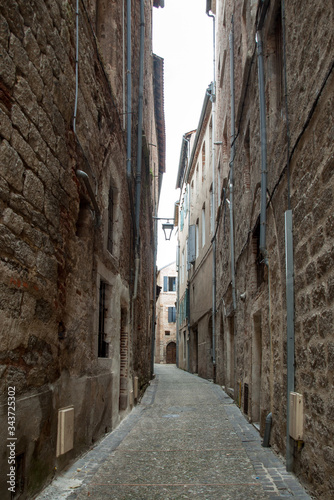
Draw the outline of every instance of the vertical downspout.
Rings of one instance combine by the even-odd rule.
[[[233,211],[234,205],[233,201],[234,189],[234,169],[235,147],[235,103],[234,80],[234,19],[232,15],[232,22],[231,31],[229,39],[230,45],[230,83],[231,91],[230,95],[231,99],[231,141],[230,164],[230,182],[229,186],[230,192],[230,202],[229,206],[230,216],[230,240],[231,262],[232,295],[233,306],[234,312],[236,309],[236,296],[235,273],[234,237],[234,226]]]
[[[178,274],[177,285],[177,297],[176,301],[178,308],[177,312],[176,333],[176,366],[179,367],[179,303],[180,305],[179,298],[179,293],[180,273],[180,245],[179,238],[178,236],[177,257],[178,271],[177,276]]]
[[[122,63],[123,83],[123,128],[125,131],[126,123],[126,94],[125,87],[126,89],[125,80],[125,0],[123,0],[122,7],[122,29],[123,59]]]
[[[131,101],[132,99],[131,76],[131,0],[127,0],[127,161],[127,176],[129,180],[131,177],[131,138],[132,116],[132,105]]]
[[[73,127],[74,134],[76,135],[76,119],[77,115],[78,95],[78,78],[79,50],[79,0],[76,0],[76,47],[75,68],[75,104],[74,108]]]
[[[287,431],[286,442],[286,470],[290,473],[293,469],[293,444],[290,435],[290,424],[289,420],[290,414],[290,392],[294,392],[295,388],[294,382],[295,376],[295,343],[294,320],[294,269],[293,246],[293,220],[291,206],[290,183],[290,130],[289,125],[287,76],[286,69],[286,47],[285,24],[285,1],[282,0],[281,4],[283,51],[283,72],[285,101],[286,123],[287,149],[287,173],[288,209],[285,214],[286,262],[286,290],[287,312],[287,422],[286,427]]]
[[[267,264],[266,234],[266,208],[267,186],[267,141],[265,96],[264,75],[263,52],[262,40],[260,31],[257,31],[256,35],[256,39],[258,55],[258,71],[259,89],[260,111],[260,131],[261,153],[261,201],[260,224],[260,242],[259,247],[261,253]]]
[[[207,15],[213,19],[213,79],[211,92],[212,110],[212,215],[212,225],[214,233],[212,241],[212,352],[213,374],[213,379],[215,382],[216,376],[216,324],[215,320],[216,310],[216,243],[214,227],[215,229],[215,112],[216,90],[216,83],[215,66],[216,62],[215,55],[215,15],[207,13]]]
[[[135,248],[135,281],[134,294],[133,298],[136,299],[137,297],[138,280],[140,260],[140,210],[141,188],[141,178],[142,156],[142,138],[143,116],[143,85],[144,63],[144,35],[145,31],[144,12],[144,0],[140,0],[140,56],[139,79],[139,94],[138,117],[137,163],[136,176],[135,210],[136,237]]]
[[[153,302],[152,325],[151,348],[151,379],[153,378],[154,372],[154,368],[155,346],[156,322],[156,275],[157,267],[156,269],[157,247],[157,222],[158,224],[157,218],[153,218],[154,227],[154,248],[153,263],[154,267],[153,280]],[[155,217],[157,217],[157,208],[155,204]]]
[[[293,446],[291,442],[290,433],[289,416],[290,418],[290,392],[294,392],[294,318],[294,272],[293,249],[292,213],[291,209],[285,212],[285,236],[286,258],[286,290],[287,312],[287,425],[286,448],[286,470],[290,472],[293,470]]]

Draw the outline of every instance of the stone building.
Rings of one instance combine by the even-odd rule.
[[[160,289],[159,297],[157,301],[156,316],[155,356],[155,362],[159,363],[176,364],[176,358],[176,296],[177,280],[176,263],[174,262],[165,266],[158,271],[157,280],[157,285]]]
[[[211,325],[213,342],[212,360],[208,355],[205,377],[212,373],[217,383],[221,384],[263,436],[271,421],[270,445],[285,458],[288,471],[292,469],[317,498],[333,498],[334,430],[333,422],[334,352],[333,312],[334,172],[333,147],[334,43],[334,6],[306,0],[303,4],[281,0],[219,0],[212,2],[208,0],[207,11],[215,19],[215,98],[212,103],[213,141],[211,150],[214,174],[213,183],[214,229],[210,244],[215,255],[211,272],[204,273],[199,284],[204,298],[214,279],[214,320]],[[179,366],[192,371],[190,348],[192,332],[192,277],[197,263],[189,265],[187,279],[180,279],[178,307],[179,348],[185,350]],[[178,187],[183,186],[180,201],[180,220],[187,195],[183,172],[179,168]],[[189,227],[197,221],[190,222],[179,236],[181,254],[191,239]],[[182,254],[178,270],[182,274]],[[189,310],[185,308],[187,292]],[[183,163],[185,172],[188,166],[185,159]]]
[[[211,240],[213,235],[212,186],[212,118],[211,85],[206,91],[201,114],[197,130],[184,135],[182,142],[176,188],[180,188],[178,237],[179,243],[179,281],[180,285],[179,306],[178,343],[179,367],[206,378],[213,379],[212,347],[212,279],[212,260],[213,256]]]
[[[0,299],[1,321],[0,360],[1,405],[1,444],[8,439],[7,395],[15,392],[16,401],[14,462],[16,494],[23,498],[31,497],[58,470],[107,432],[113,429],[134,403],[134,378],[138,378],[140,391],[151,378],[151,350],[155,316],[153,282],[155,236],[152,215],[156,213],[162,177],[165,167],[165,141],[163,99],[163,60],[152,53],[152,7],[164,6],[162,0],[111,2],[103,0],[68,1],[10,1],[0,0],[0,43],[2,59],[0,73],[0,255],[1,281]],[[9,498],[7,479],[8,449],[3,445],[0,457],[0,497]]]
[[[333,119],[334,6],[310,1],[303,2],[302,11],[298,2],[272,1],[225,1],[216,2],[216,132],[217,154],[216,185],[222,187],[215,201],[222,200],[221,207],[217,210],[216,267],[216,381],[222,384],[263,435],[268,414],[272,415],[271,445],[285,457],[288,470],[294,470],[318,498],[332,498],[334,493],[332,472],[334,462],[333,389],[334,366],[333,361],[334,336],[333,331],[333,210],[334,206]],[[294,406],[295,400],[303,411],[301,416]]]

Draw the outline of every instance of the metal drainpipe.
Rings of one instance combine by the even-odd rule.
[[[125,87],[126,89],[125,82],[125,0],[123,0],[122,5],[122,48],[123,58],[122,65],[123,87],[123,128],[125,131],[126,123],[126,102]]]
[[[285,1],[282,0],[281,5],[282,28],[283,48],[283,67],[284,87],[285,101],[286,123],[287,149],[287,179],[288,209],[285,213],[286,264],[286,290],[287,312],[287,416],[286,457],[286,471],[292,472],[294,463],[293,458],[293,442],[290,436],[290,424],[289,420],[290,414],[290,392],[294,392],[295,388],[295,343],[294,320],[294,268],[293,245],[293,220],[291,206],[290,183],[290,137],[287,78],[286,65],[286,38]]]
[[[294,270],[293,247],[293,231],[292,210],[287,210],[285,213],[285,237],[286,259],[286,290],[287,312],[287,425],[286,448],[286,470],[290,472],[293,470],[293,445],[292,440],[290,437],[290,393],[294,391],[295,364],[294,357],[295,348],[294,329]]]
[[[131,0],[127,0],[127,161],[127,176],[129,180],[131,177],[131,138],[132,116],[132,104],[131,102],[132,98],[131,75]]]
[[[152,325],[151,348],[151,379],[153,378],[154,372],[154,368],[155,346],[156,322],[156,274],[157,268],[156,270],[157,247],[157,223],[158,223],[157,219],[154,219],[154,248],[153,263],[154,267],[153,282],[153,310]],[[155,217],[157,217],[157,210],[155,206]]]
[[[210,14],[207,10],[207,15],[212,18],[213,22],[213,79],[211,92],[212,110],[212,215],[212,227],[215,228],[215,112],[216,90],[216,80],[215,67],[216,63],[215,56],[215,14]],[[216,378],[216,338],[215,340],[216,332],[216,324],[215,320],[216,308],[216,244],[215,233],[212,240],[212,352],[213,374],[214,382]]]
[[[140,261],[140,210],[141,188],[142,149],[142,138],[143,116],[143,85],[144,63],[144,41],[145,27],[144,4],[144,0],[140,0],[140,56],[139,79],[139,94],[138,117],[138,135],[137,158],[136,181],[135,206],[136,239],[135,250],[136,254],[135,261],[135,282],[133,299],[137,299],[138,280]]]
[[[73,129],[76,136],[76,119],[77,115],[78,93],[78,74],[79,52],[79,0],[76,0],[76,44],[75,77],[75,103],[74,110],[73,125]]]
[[[177,281],[177,299],[176,301],[178,310],[177,311],[176,332],[176,366],[179,367],[179,315],[179,303],[180,305],[179,298],[179,293],[180,273],[180,243],[178,240],[177,253],[177,262],[178,266]]]
[[[258,55],[258,71],[259,89],[260,111],[260,130],[261,152],[261,201],[260,224],[260,242],[259,247],[261,253],[267,264],[266,234],[266,207],[267,185],[267,143],[266,120],[265,94],[264,77],[263,50],[261,35],[260,31],[257,31],[256,35],[256,39]]]
[[[233,309],[236,310],[236,296],[235,273],[234,237],[234,228],[233,211],[234,205],[233,201],[234,189],[234,168],[235,146],[235,103],[234,80],[234,19],[232,15],[232,22],[231,31],[229,39],[230,47],[230,76],[231,98],[231,142],[230,165],[230,182],[229,186],[230,192],[230,202],[229,206],[230,218],[230,234],[231,268],[232,290]]]

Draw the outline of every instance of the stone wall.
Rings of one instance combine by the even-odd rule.
[[[120,4],[100,1],[79,2],[79,63],[76,126],[74,131],[73,117],[76,99],[76,23],[75,2],[51,1],[17,2],[0,1],[0,47],[2,54],[0,74],[0,260],[1,272],[0,299],[1,321],[0,365],[1,403],[1,443],[7,439],[7,386],[16,386],[16,454],[20,463],[20,478],[23,498],[40,489],[46,480],[83,450],[118,424],[123,414],[132,405],[132,381],[135,374],[144,386],[150,376],[151,327],[153,280],[153,212],[152,180],[153,164],[158,165],[157,152],[151,152],[144,139],[140,214],[140,263],[137,299],[131,307],[135,272],[134,255],[135,230],[133,205],[137,151],[137,132],[140,19],[139,2],[132,5],[132,160],[130,177],[126,175],[126,139],[123,91],[124,84],[122,38],[127,26],[123,24]],[[157,145],[154,105],[151,35],[152,2],[145,2],[145,60],[144,133]],[[58,409],[74,405],[74,445],[72,450],[56,458]],[[105,355],[98,355],[99,313],[101,282],[105,288],[104,331]],[[6,449],[1,447],[1,470],[8,470]],[[4,473],[0,487],[2,498],[9,498]],[[77,177],[77,169],[88,175],[91,193],[82,177]],[[120,347],[125,334],[128,340],[128,350]]]
[[[285,211],[292,207],[293,221],[295,308],[295,391],[304,396],[304,436],[302,445],[293,444],[293,466],[300,478],[318,498],[331,498],[334,489],[331,474],[333,463],[333,333],[332,323],[333,309],[332,291],[333,269],[333,151],[331,139],[333,135],[333,7],[304,2],[302,14],[297,2],[285,2],[285,20],[281,16],[281,2],[271,2],[265,16],[262,32],[264,61],[267,137],[267,184],[266,203],[267,257],[259,252],[261,181],[261,162],[258,69],[255,35],[261,14],[260,2],[217,2],[217,140],[222,142],[218,156],[221,185],[226,187],[225,196],[230,199],[229,179],[230,173],[230,98],[230,70],[229,35],[231,31],[233,13],[234,41],[236,132],[234,166],[234,222],[236,289],[236,310],[233,306],[233,292],[231,284],[230,235],[229,206],[223,202],[218,218],[217,253],[217,381],[226,387],[251,421],[258,423],[263,434],[266,415],[272,411],[273,423],[271,445],[284,456],[286,452],[287,379],[285,225]],[[287,101],[285,101],[283,24],[285,33]],[[287,137],[287,124],[289,128],[289,145]]]

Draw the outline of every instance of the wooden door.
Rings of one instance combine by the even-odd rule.
[[[175,364],[176,362],[176,344],[175,342],[171,342],[167,345],[166,352],[166,363],[169,364]]]

